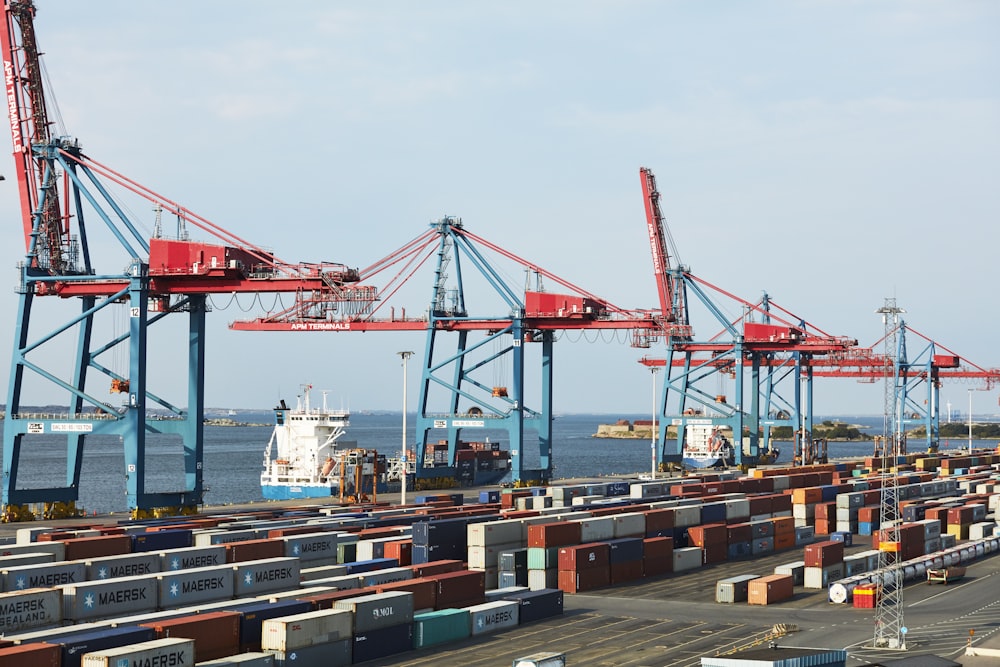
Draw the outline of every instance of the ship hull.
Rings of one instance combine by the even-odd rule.
[[[324,484],[317,484],[313,485],[307,484],[261,484],[262,496],[268,500],[283,500],[317,498],[328,498],[338,493],[337,487]]]

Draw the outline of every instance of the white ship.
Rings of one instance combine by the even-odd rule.
[[[682,464],[687,467],[694,468],[725,467],[734,465],[735,459],[733,446],[723,433],[721,428],[712,424],[695,424],[690,423],[686,424],[685,442],[682,457]]]
[[[322,406],[314,409],[310,403],[311,385],[303,385],[303,390],[294,409],[288,408],[283,399],[275,410],[275,427],[265,451],[261,479],[262,495],[268,499],[283,499],[328,497],[339,493],[340,474],[337,464],[339,453],[356,447],[356,442],[340,441],[349,425],[350,412],[346,410],[332,410],[327,405],[327,392],[323,392]]]

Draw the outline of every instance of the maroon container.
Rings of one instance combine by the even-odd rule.
[[[607,543],[589,543],[580,545],[561,547],[558,554],[558,571],[581,571],[587,569],[596,569],[600,568],[607,569],[609,563],[610,549]]]
[[[436,590],[436,608],[447,608],[457,606],[457,602],[469,600],[483,600],[485,593],[485,571],[463,570],[462,571],[450,572],[427,577],[435,582]]]
[[[653,557],[645,556],[643,560],[643,569],[645,577],[652,577],[672,572],[673,566],[673,558],[672,555],[666,558],[662,557]]]
[[[105,536],[84,537],[64,540],[65,548],[65,560],[79,560],[126,554],[131,553],[131,537],[127,535],[111,535]]]
[[[821,502],[815,504],[815,518],[827,521],[836,521],[836,510],[837,508],[836,501],[831,501],[829,502]]]
[[[195,661],[201,662],[239,654],[239,628],[241,613],[233,611],[220,611],[196,614],[142,625],[154,629],[158,639],[169,638],[182,638],[195,640]]]
[[[457,560],[439,560],[410,566],[414,573],[414,578],[429,577],[436,575],[464,570],[464,562]]]
[[[664,508],[662,509],[651,509],[643,512],[646,523],[646,534],[648,535],[662,531],[669,531],[674,528],[675,516],[675,510]]]
[[[643,549],[644,559],[658,559],[663,558],[672,560],[673,556],[673,539],[670,537],[652,537],[643,540]]]
[[[58,645],[41,643],[30,643],[0,648],[0,667],[60,667],[62,654],[62,647]]]
[[[626,582],[641,579],[644,575],[643,561],[628,561],[609,565],[609,578],[611,586]]]
[[[398,581],[384,584],[380,584],[375,587],[378,593],[401,591],[409,592],[413,594],[413,610],[430,609],[436,608],[436,585],[434,581],[429,579],[410,579],[412,580]]]
[[[576,593],[608,586],[610,583],[610,572],[608,568],[590,568],[585,570],[575,571],[558,571],[558,585],[559,589],[567,593]]]
[[[724,562],[727,560],[728,544],[710,544],[702,547],[703,564],[714,564]]]
[[[719,545],[727,546],[727,541],[728,529],[725,523],[715,523],[688,527],[687,532],[690,545],[701,547]]]
[[[280,539],[258,539],[229,543],[225,545],[227,559],[227,563],[233,563],[274,558],[284,557],[284,541]]]
[[[734,544],[746,542],[750,542],[753,538],[753,530],[750,523],[740,523],[728,526],[727,533],[727,544]]]
[[[810,567],[825,567],[839,563],[843,561],[844,551],[844,542],[838,541],[825,541],[807,545],[805,548],[804,558],[805,566]]]
[[[772,506],[771,496],[764,495],[766,496],[757,496],[748,498],[750,516],[757,516],[765,514],[769,514],[773,513]]]
[[[548,548],[579,544],[581,540],[581,524],[577,522],[555,522],[551,523],[528,525],[527,547],[544,547]]]

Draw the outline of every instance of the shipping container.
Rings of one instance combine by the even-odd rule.
[[[459,603],[470,601],[474,604],[482,601],[485,593],[485,574],[479,571],[460,570],[462,571],[448,572],[426,577],[435,581],[436,589],[436,608],[443,608],[457,606],[463,606]]]
[[[85,560],[93,558],[126,554],[131,552],[131,538],[127,535],[109,535],[105,536],[82,537],[63,541],[65,548],[65,560]]]
[[[819,589],[826,588],[830,582],[836,581],[844,576],[844,567],[842,562],[824,567],[804,566],[803,584],[805,588],[814,589]]]
[[[184,638],[194,641],[194,653],[195,661],[210,660],[235,654],[239,651],[240,640],[239,635],[240,613],[235,611],[215,611],[204,613],[199,613],[144,625],[154,629],[158,639],[173,638]]]
[[[194,640],[178,638],[166,638],[85,654],[80,667],[119,667],[123,665],[161,665],[173,667],[195,667]]]
[[[274,667],[342,667],[352,664],[351,656],[353,640],[346,639],[294,650],[289,652],[275,651],[268,652],[274,657]]]
[[[241,597],[258,596],[266,593],[293,589],[299,587],[299,560],[295,558],[278,557],[238,562],[232,565],[235,591],[234,597]]]
[[[61,657],[61,649],[58,645],[41,643],[33,643],[24,645],[10,646],[0,648],[0,667],[60,667]]]
[[[793,581],[793,585],[803,585],[804,581],[804,574],[805,564],[803,560],[791,563],[774,567],[774,573],[788,575],[792,576]]]
[[[163,572],[223,565],[227,563],[226,551],[223,545],[217,546],[199,546],[187,548],[175,549],[158,552],[160,559],[160,571]]]
[[[236,655],[198,663],[197,667],[276,667],[275,654],[254,652]],[[328,667],[332,667],[332,663],[327,662]]]
[[[500,600],[472,606],[468,608],[471,632],[473,636],[495,632],[501,630],[518,626],[520,602],[516,600]]]
[[[578,571],[595,568],[608,569],[610,554],[610,547],[608,543],[602,542],[598,543],[589,543],[559,548],[557,566],[560,571]]]
[[[339,532],[327,531],[286,536],[281,538],[284,545],[283,556],[299,558],[303,565],[311,561],[324,560],[336,561],[337,556],[337,548]]]
[[[189,569],[160,573],[155,576],[157,582],[158,605],[159,609],[166,609],[189,606],[199,603],[232,599],[235,595],[234,574],[232,565],[222,565],[218,566]]]
[[[85,562],[87,580],[99,580],[124,577],[149,575],[160,571],[160,558],[159,554],[146,553],[132,554],[92,559]]]
[[[262,624],[268,619],[305,613],[314,609],[309,602],[301,600],[280,600],[273,602],[257,602],[249,606],[240,607],[238,611],[240,612],[239,629],[241,651],[261,651]]]
[[[748,575],[741,575],[718,580],[716,586],[716,602],[721,603],[733,603],[746,601],[748,594],[748,587],[753,580],[760,578],[760,575],[750,574]]]
[[[306,647],[350,638],[353,633],[353,613],[344,609],[325,609],[264,620],[262,625],[261,640],[261,649],[266,650],[289,651]]]
[[[532,654],[515,659],[512,664],[513,667],[566,667],[567,663],[565,653],[549,652],[541,652]]]
[[[34,588],[49,588],[62,585],[82,583],[87,580],[85,562],[59,562],[17,566],[8,568],[1,572],[3,591],[16,591]]]
[[[151,576],[129,577],[62,586],[63,618],[76,622],[124,616],[156,611],[158,602],[158,593],[157,578]]]
[[[597,589],[610,585],[610,568],[606,567],[596,567],[579,570],[559,570],[557,577],[557,587],[561,590],[568,593],[574,593]],[[529,570],[529,578],[531,573],[536,570]]]
[[[416,614],[413,623],[413,648],[423,648],[468,638],[471,631],[469,609],[445,609]]]
[[[49,639],[49,643],[60,645],[61,650],[61,667],[79,667],[83,656],[87,653],[139,643],[151,641],[157,638],[154,629],[146,627],[133,626],[129,627],[107,628],[80,633],[63,638]]]
[[[178,530],[163,530],[130,535],[130,548],[133,553],[148,552],[158,552],[171,549],[187,548],[193,546],[193,535],[191,530]]]
[[[354,628],[355,634],[366,633],[396,625],[412,623],[413,615],[413,597],[412,593],[401,591],[394,591],[378,594],[371,594],[335,601],[332,608],[350,610],[354,615]]]
[[[843,561],[844,549],[845,544],[841,541],[824,541],[811,544],[806,546],[804,554],[804,559],[806,567],[813,567],[820,568],[834,565]]]
[[[755,579],[749,582],[747,602],[752,605],[766,605],[789,599],[793,596],[794,591],[791,575],[782,575],[776,574]]]
[[[413,630],[412,621],[401,624],[371,630],[356,632],[353,641],[353,662],[358,663],[383,658],[413,649]]]
[[[676,572],[701,568],[703,558],[702,549],[695,547],[685,547],[683,548],[675,548],[673,551],[673,571]]]
[[[51,553],[45,552],[36,552],[32,553],[13,554],[5,556],[0,556],[0,570],[5,570],[12,567],[18,566],[40,564],[51,563],[56,560],[55,556]]]
[[[525,624],[563,614],[564,607],[564,592],[556,588],[545,588],[537,590],[512,591],[503,595],[502,599],[519,601],[519,624]]]

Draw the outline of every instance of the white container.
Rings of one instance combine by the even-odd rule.
[[[502,543],[490,546],[468,546],[467,562],[470,569],[484,570],[488,568],[497,568],[499,556],[502,551],[507,551],[522,548],[523,544],[519,541],[508,543]]]
[[[822,589],[827,587],[829,583],[844,577],[844,569],[843,562],[825,567],[805,567],[803,583],[804,587],[810,589]]]
[[[27,591],[6,593],[0,594],[0,634],[9,635],[37,628],[59,625],[63,617],[61,589],[36,589]]]
[[[701,568],[703,559],[701,547],[688,547],[673,550],[673,571],[677,572]]]
[[[195,667],[194,641],[190,639],[174,638],[166,638],[115,648],[83,654],[80,667],[112,667],[140,665],[160,665],[174,667]]]
[[[413,579],[413,570],[409,567],[396,567],[394,568],[388,568],[361,573],[362,583],[362,587],[368,587],[400,581],[404,581]]]
[[[613,539],[614,535],[614,515],[609,516],[586,519],[579,522],[581,526],[581,543],[598,542]]]
[[[645,519],[645,515],[639,512],[631,512],[611,516],[613,524],[613,538],[632,537],[644,537],[646,528]]]
[[[688,527],[701,524],[701,510],[700,503],[696,505],[679,506],[675,507],[674,522],[675,527]]]
[[[520,600],[501,600],[467,607],[470,615],[471,631],[472,636],[494,632],[513,627],[517,627],[519,619]]]
[[[550,588],[558,588],[558,570],[555,567],[546,569],[528,569],[528,586],[531,591],[540,590]]]
[[[471,547],[475,546],[484,547],[505,544],[519,543],[523,540],[522,531],[522,523],[517,519],[503,520],[468,524],[467,529],[467,546]]]
[[[325,609],[316,611],[263,620],[261,635],[261,649],[266,650],[288,651],[318,644],[350,638],[353,633],[353,613],[345,609]]]
[[[793,585],[802,585],[804,581],[804,573],[805,565],[804,561],[797,561],[795,562],[776,566],[774,569],[774,574],[789,575],[793,577]]]

